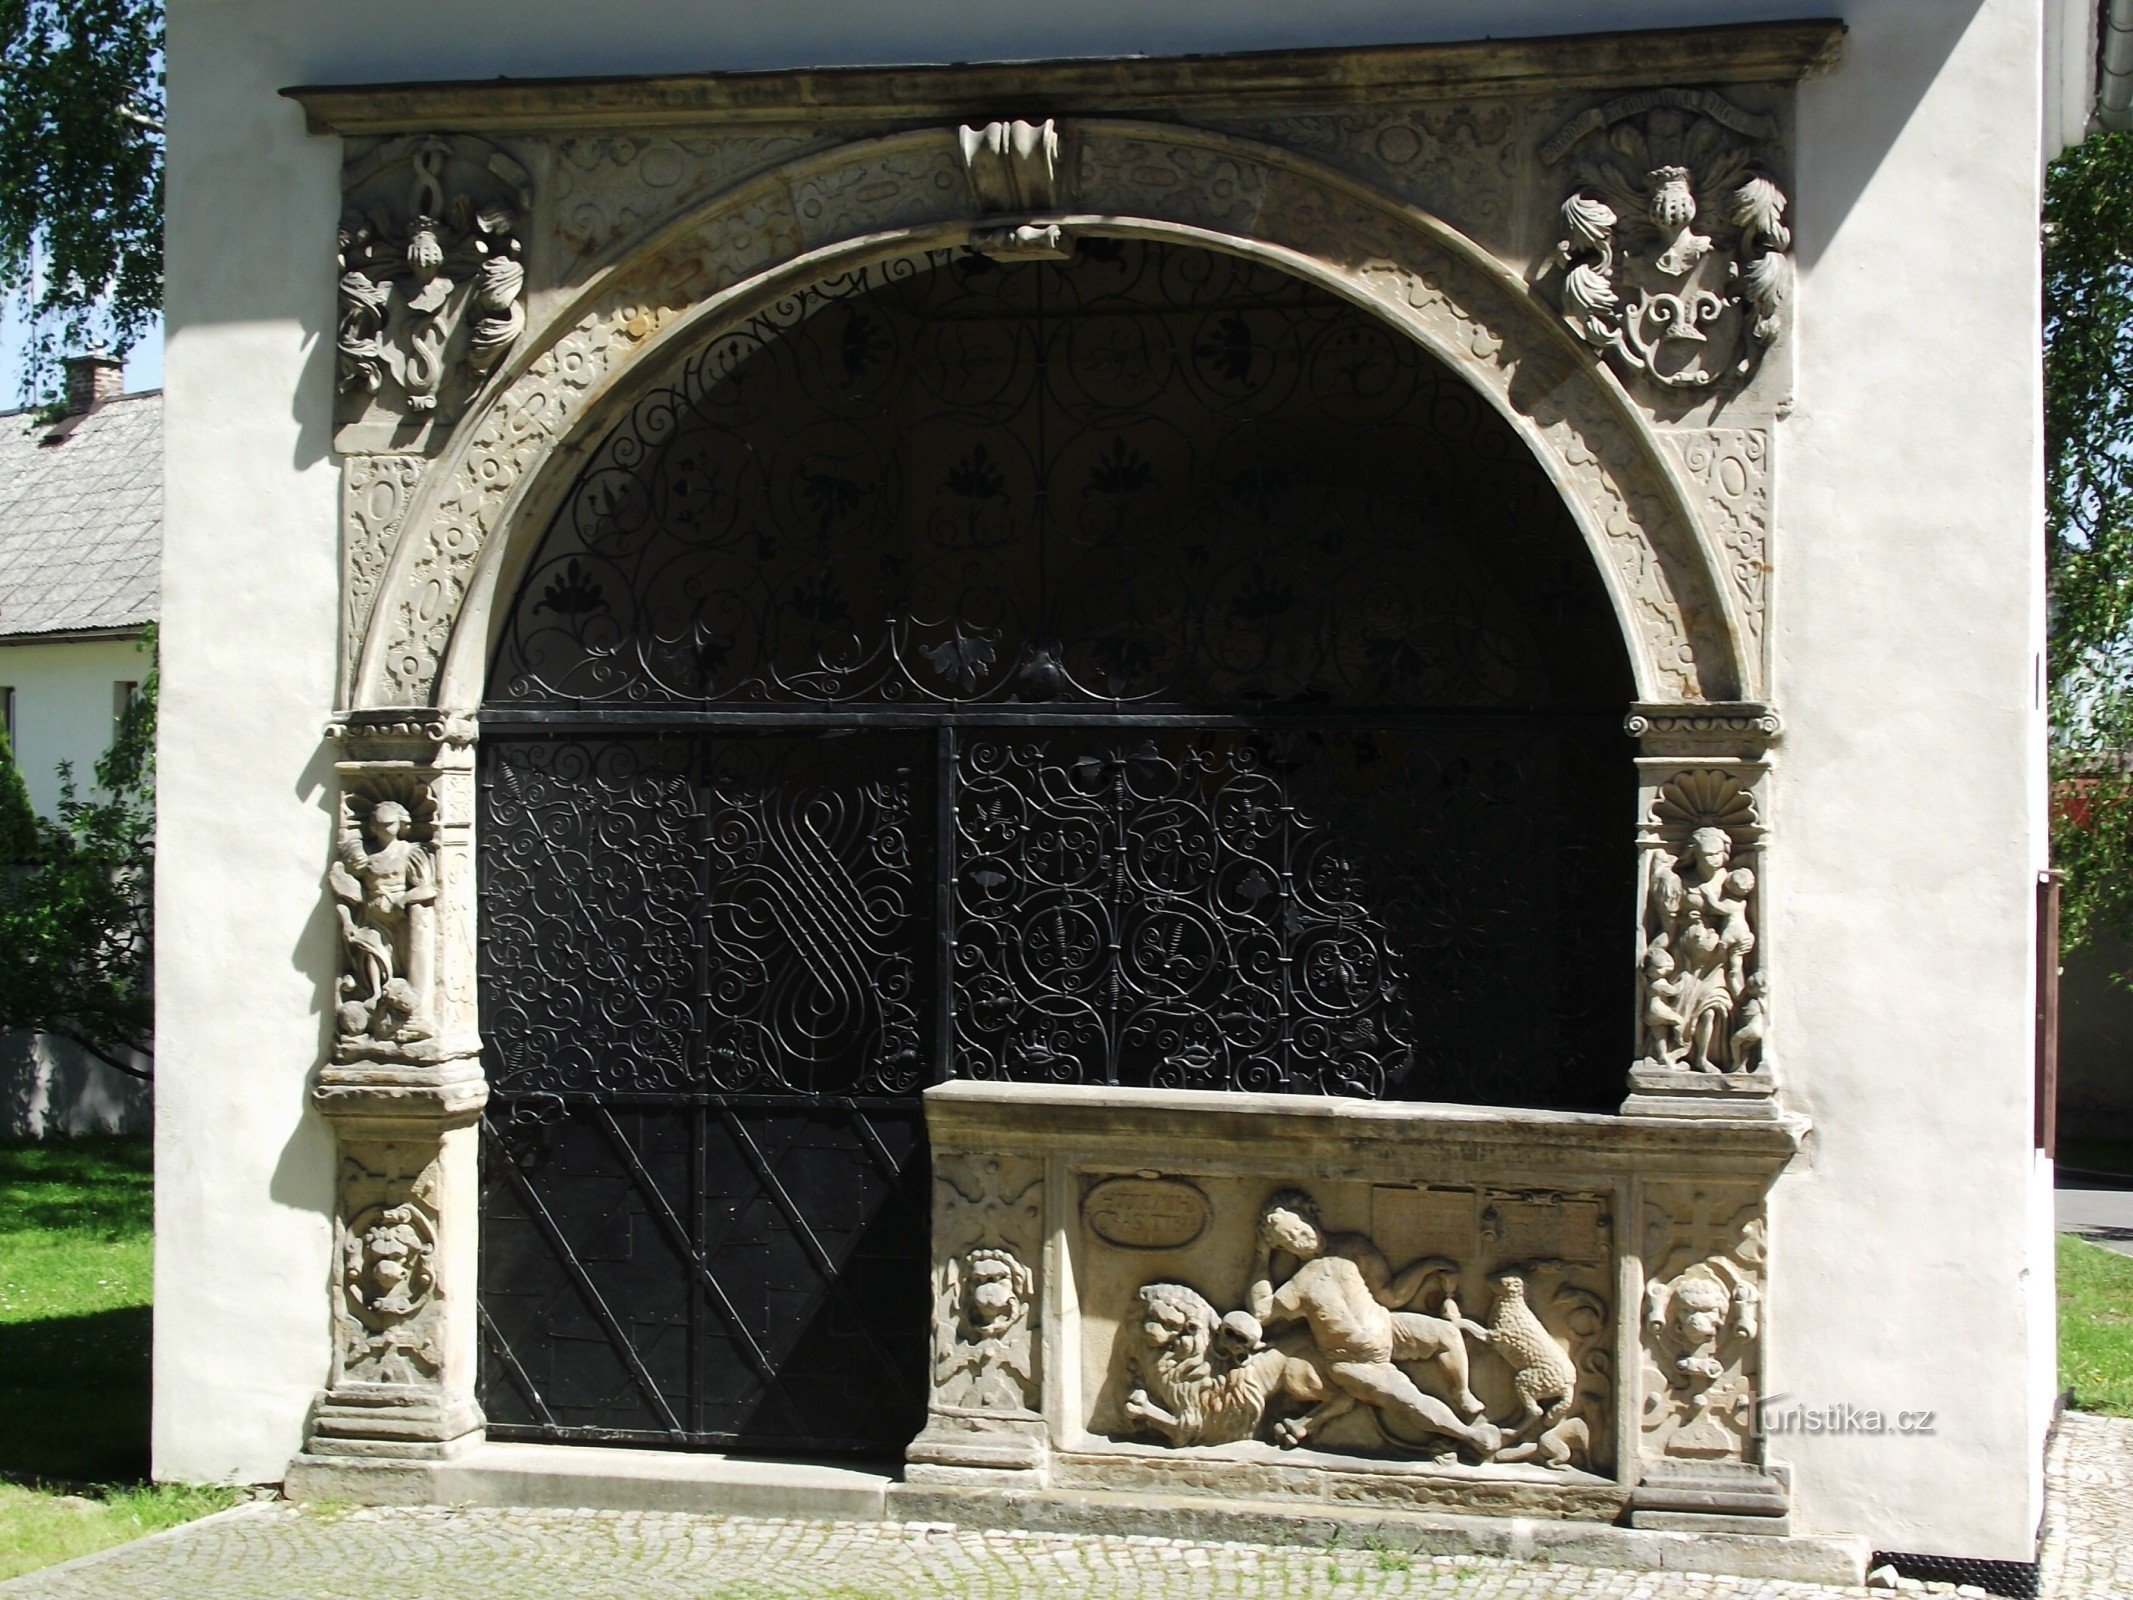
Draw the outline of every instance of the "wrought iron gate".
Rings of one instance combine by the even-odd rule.
[[[949,1075],[1573,1105],[1604,1103],[1627,1041],[1616,930],[1627,930],[1629,763],[1615,728],[1629,691],[1616,633],[1580,542],[1535,464],[1473,394],[1367,315],[1268,270],[1199,251],[1089,240],[1075,265],[1002,267],[968,254],[895,262],[797,296],[695,355],[594,453],[521,585],[496,656],[482,742],[482,1011],[492,1103],[484,1125],[483,1398],[496,1435],[809,1451],[896,1451],[921,1421],[927,1313],[922,1085]]]

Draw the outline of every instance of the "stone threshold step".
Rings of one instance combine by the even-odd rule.
[[[299,1456],[288,1471],[283,1493],[292,1500],[377,1505],[445,1505],[678,1512],[743,1516],[880,1520],[886,1516],[885,1493],[895,1479],[891,1468],[637,1449],[488,1442],[446,1461],[423,1461],[316,1455]]]
[[[1361,1547],[1623,1569],[1692,1572],[1856,1586],[1863,1582],[1869,1548],[1863,1538],[1672,1531],[1534,1517],[1400,1511],[1098,1490],[904,1483],[892,1468],[614,1448],[486,1443],[444,1462],[306,1455],[292,1462],[283,1490],[292,1501],[376,1505],[443,1505],[673,1512],[810,1519],[888,1520],[1098,1536],[1148,1536],[1202,1541]]]

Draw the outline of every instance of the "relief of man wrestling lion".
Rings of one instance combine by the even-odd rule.
[[[1121,1407],[1131,1427],[1177,1446],[1217,1445],[1265,1436],[1285,1448],[1301,1445],[1334,1419],[1367,1407],[1388,1439],[1447,1461],[1536,1461],[1558,1468],[1585,1465],[1590,1443],[1588,1425],[1573,1414],[1580,1375],[1570,1353],[1527,1305],[1528,1270],[1507,1269],[1494,1275],[1495,1301],[1487,1326],[1465,1317],[1455,1298],[1459,1269],[1448,1257],[1428,1257],[1396,1271],[1371,1238],[1326,1230],[1312,1197],[1293,1189],[1273,1194],[1261,1211],[1246,1308],[1222,1316],[1205,1297],[1182,1283],[1151,1283],[1140,1289],[1126,1329],[1130,1389]],[[1508,1367],[1520,1414],[1500,1422],[1489,1420],[1471,1386],[1469,1342],[1493,1349]],[[1410,1308],[1443,1289],[1436,1314]],[[1293,1260],[1293,1270],[1277,1279],[1276,1261]],[[1440,1396],[1415,1381],[1421,1372]]]

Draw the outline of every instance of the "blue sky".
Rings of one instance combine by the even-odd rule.
[[[12,306],[0,307],[0,410],[12,409],[26,403],[23,388],[23,331],[20,319]],[[125,376],[125,389],[129,393],[158,388],[162,385],[162,326],[159,319],[128,355]]]

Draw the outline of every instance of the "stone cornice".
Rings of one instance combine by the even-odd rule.
[[[664,76],[490,80],[299,86],[281,91],[304,107],[310,132],[355,136],[427,131],[501,132],[615,127],[890,120],[982,113],[989,117],[1053,114],[1188,115],[1200,108],[1246,104],[1256,109],[1614,88],[1661,83],[1792,83],[1834,66],[1846,31],[1840,20],[1824,19],[1531,38],[1226,54],[889,67],[849,67]]]

